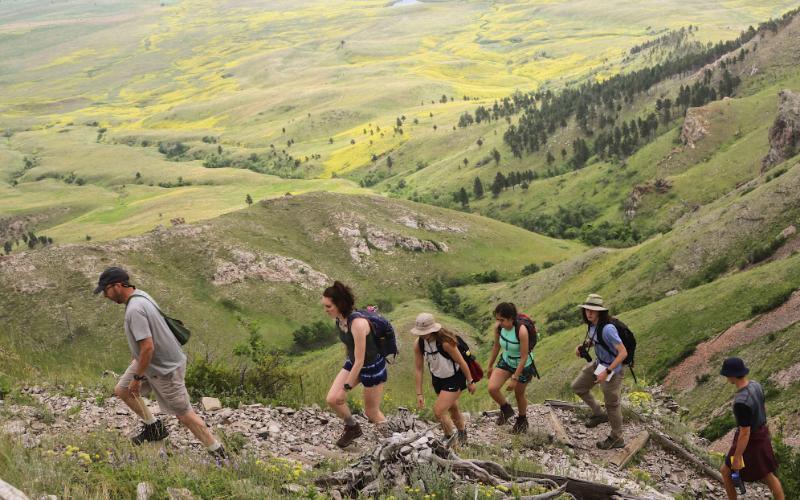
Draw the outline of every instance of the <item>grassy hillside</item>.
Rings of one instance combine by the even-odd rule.
[[[140,233],[174,218],[204,220],[242,207],[248,193],[255,199],[318,190],[356,192],[351,182],[307,180],[348,174],[357,182],[370,175],[392,177],[378,188],[442,204],[449,203],[450,192],[472,181],[474,172],[458,168],[465,157],[473,164],[496,146],[504,153],[499,170],[528,168],[544,158],[513,160],[503,145],[500,126],[453,130],[460,114],[520,90],[557,89],[573,82],[640,68],[667,58],[674,48],[662,43],[632,54],[630,49],[689,25],[702,26],[678,45],[680,50],[735,36],[749,25],[784,12],[793,2],[774,0],[753,5],[740,1],[687,6],[686,2],[635,3],[619,0],[600,7],[589,1],[512,4],[493,2],[422,2],[395,6],[390,2],[273,2],[269,6],[240,0],[221,2],[188,0],[163,2],[105,2],[98,6],[72,2],[14,2],[0,14],[0,91],[4,97],[0,112],[0,217],[25,218],[26,227],[62,242],[111,239]],[[571,132],[555,140],[569,145]],[[496,215],[491,207],[476,206],[481,212]]]
[[[92,284],[104,267],[114,264],[129,268],[136,284],[154,295],[166,311],[184,320],[196,333],[188,349],[196,355],[226,356],[252,329],[262,334],[270,347],[289,348],[293,329],[325,318],[318,301],[323,288],[335,278],[353,284],[361,305],[383,300],[396,304],[427,296],[427,284],[436,275],[465,278],[488,269],[515,270],[531,262],[560,261],[581,253],[582,246],[539,236],[493,220],[385,198],[316,193],[264,202],[199,225],[187,225],[113,242],[58,246],[14,254],[0,259],[0,288],[4,297],[0,310],[6,326],[2,332],[3,372],[18,376],[42,377],[52,380],[83,380],[97,376],[104,369],[120,370],[129,359],[121,328],[122,308],[91,294]]]

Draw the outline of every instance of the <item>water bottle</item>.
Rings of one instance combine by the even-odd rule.
[[[739,471],[733,471],[731,474],[731,478],[734,484],[734,486],[738,489],[740,494],[745,494],[746,492],[745,482],[741,479]]]

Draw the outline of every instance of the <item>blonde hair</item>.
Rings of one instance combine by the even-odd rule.
[[[439,331],[432,333],[437,343],[443,343],[447,342],[453,345],[457,345],[457,333],[443,326]]]

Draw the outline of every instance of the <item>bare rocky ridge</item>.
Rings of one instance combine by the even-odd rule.
[[[467,415],[470,442],[497,455],[497,461],[513,453],[512,442],[521,439],[520,457],[541,464],[543,472],[613,486],[641,498],[664,499],[679,494],[718,499],[723,495],[721,485],[681,457],[651,442],[643,448],[637,464],[620,470],[612,464],[621,450],[602,451],[593,443],[604,438],[608,431],[607,423],[591,430],[584,427],[581,414],[573,409],[532,404],[527,412],[531,428],[527,435],[517,438],[509,434],[509,428],[495,426],[494,415]],[[207,411],[197,404],[197,412],[214,428],[224,430],[227,436],[239,433],[245,438],[244,451],[260,458],[281,457],[300,462],[305,467],[311,467],[327,458],[351,458],[357,464],[359,457],[371,454],[374,445],[385,441],[362,416],[357,416],[366,434],[345,451],[333,445],[341,430],[341,423],[333,414],[316,406],[299,409],[251,404],[235,408],[223,408]],[[135,416],[116,398],[98,403],[97,395],[79,391],[79,397],[55,395],[41,388],[34,387],[24,390],[56,417],[51,424],[40,420],[40,410],[32,406],[5,405],[3,410],[9,418],[0,426],[0,432],[16,436],[26,448],[40,448],[53,439],[76,432],[109,431],[132,435],[139,425]],[[165,418],[171,436],[161,446],[205,454],[198,442],[172,418]],[[669,398],[654,390],[654,402],[647,407],[651,415],[671,415],[677,408]],[[397,433],[409,430],[410,423],[418,420],[414,414],[401,409],[389,419],[390,429]],[[626,441],[630,442],[645,429],[645,424],[629,420],[625,428]],[[559,437],[553,426],[553,417],[565,428],[571,447],[558,443]],[[55,439],[57,452],[70,443]],[[163,416],[155,403],[150,404],[156,416]],[[662,428],[659,420],[653,419],[650,424]],[[753,486],[756,492],[765,493],[759,486]],[[432,436],[440,436],[440,431],[436,428]],[[430,425],[420,422],[417,428]],[[469,447],[460,454],[469,454]]]
[[[232,260],[218,259],[212,282],[217,286],[243,282],[247,279],[254,279],[271,282],[278,282],[295,283],[308,290],[319,289],[332,280],[327,275],[315,270],[305,262],[292,258],[279,255],[248,251],[238,248],[229,249]]]
[[[782,162],[795,155],[800,149],[800,95],[790,90],[786,89],[779,92],[778,107],[778,113],[775,121],[769,131],[769,137],[770,149],[767,155],[762,159],[762,171]]]

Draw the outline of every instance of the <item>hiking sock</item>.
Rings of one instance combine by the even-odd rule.
[[[216,441],[206,449],[211,453],[216,452],[219,448],[223,447],[222,446],[221,442],[217,441]]]
[[[354,417],[352,415],[347,417],[344,420],[345,425],[349,427],[351,427],[357,425],[357,423]]]
[[[157,421],[157,419],[151,415],[147,418],[143,420],[145,425],[150,426],[156,423]]]

